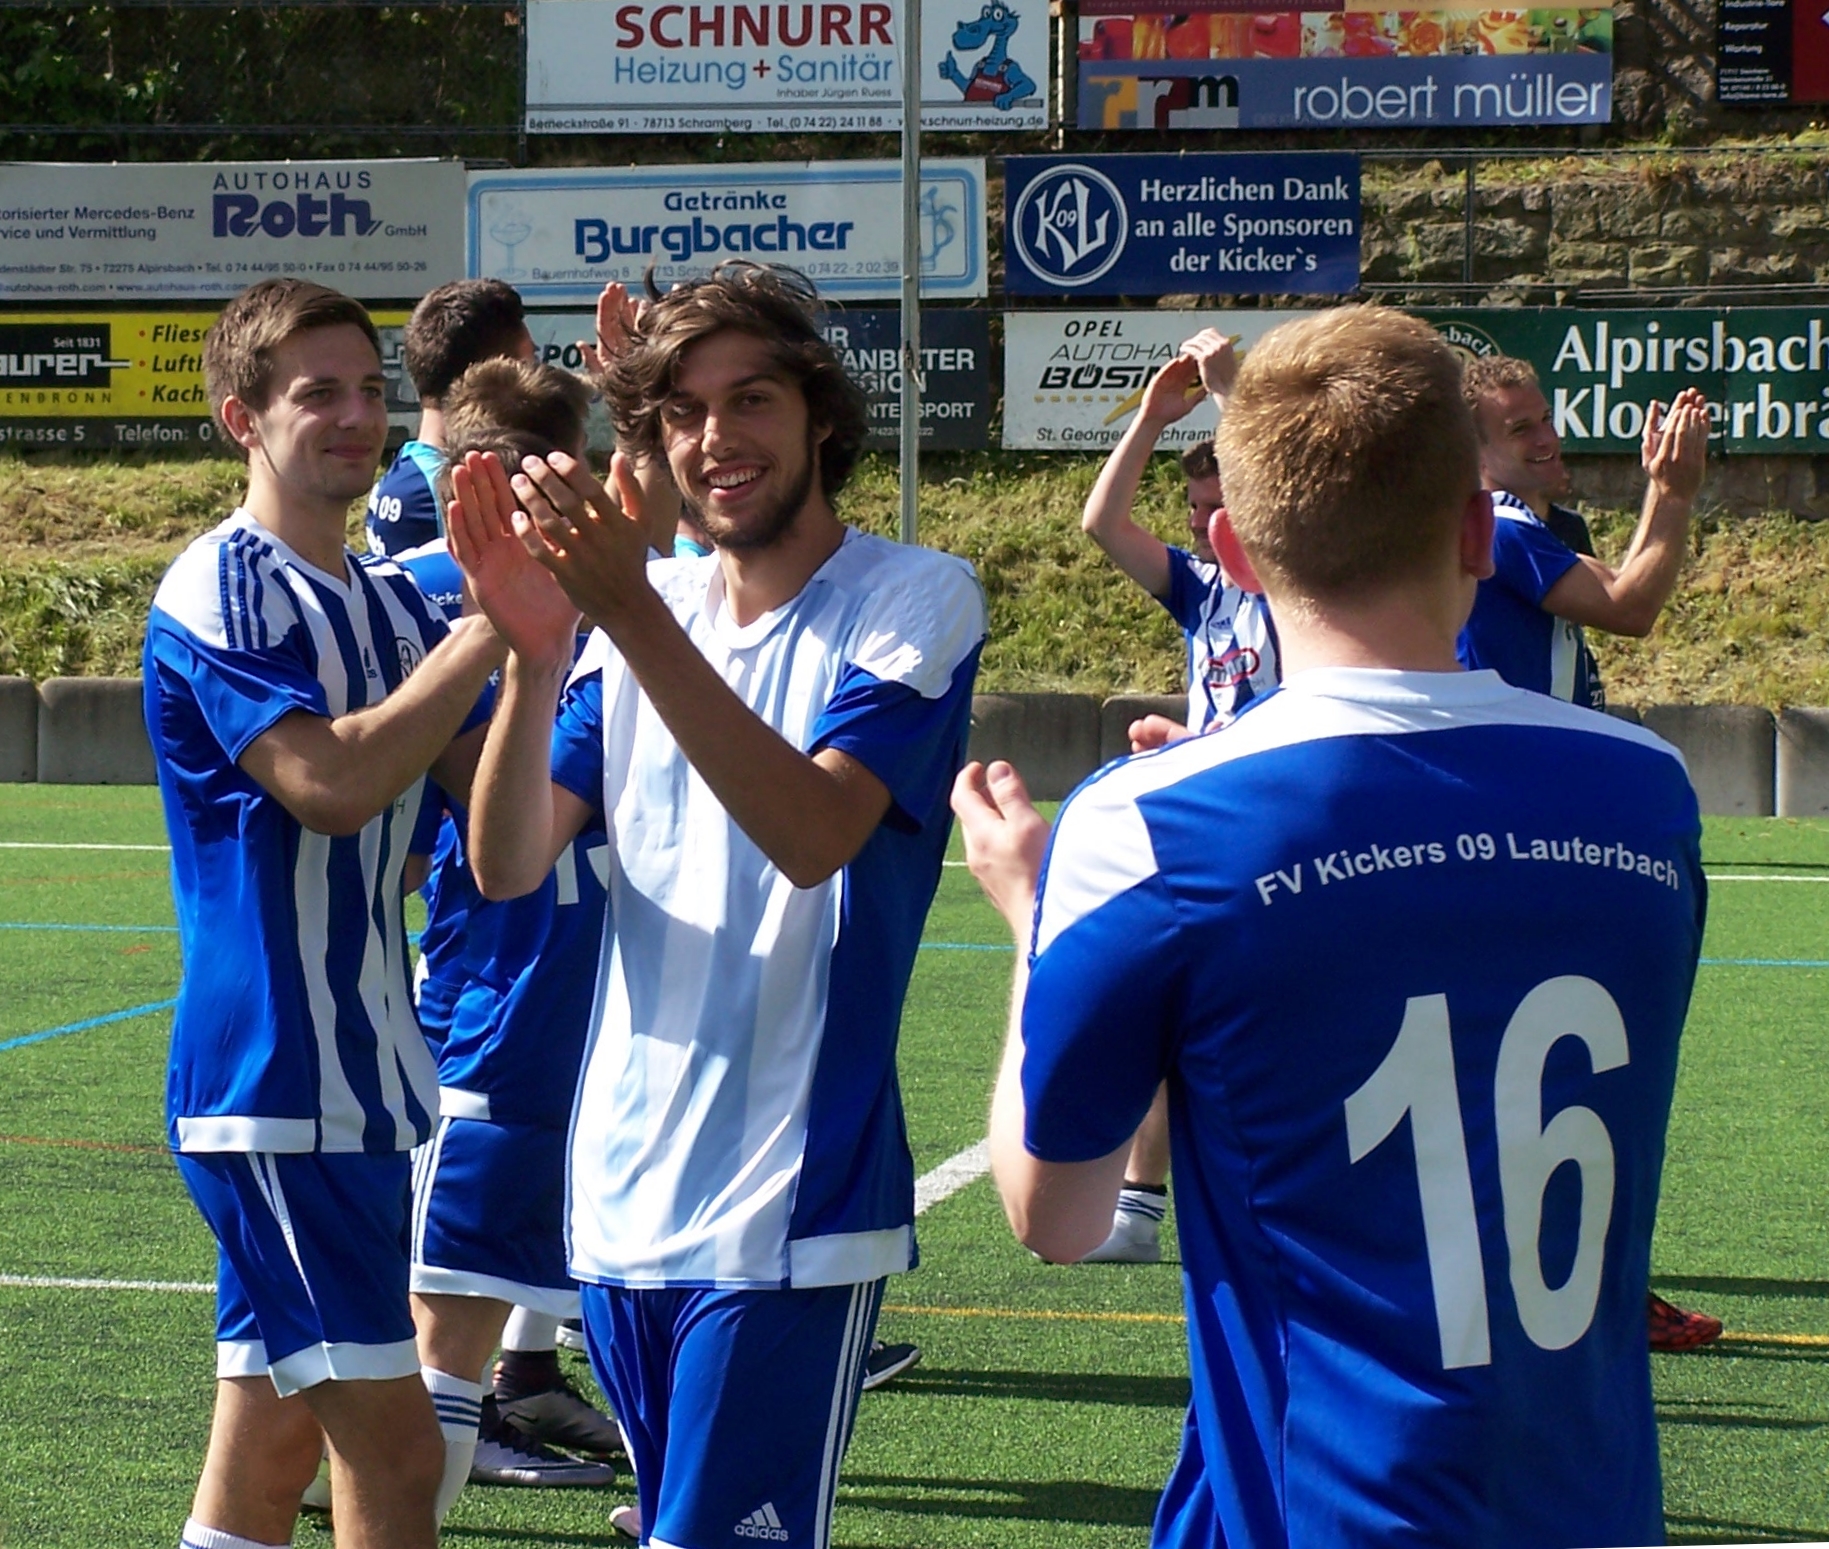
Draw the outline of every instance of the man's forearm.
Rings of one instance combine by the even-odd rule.
[[[242,756],[241,765],[306,826],[318,832],[344,836],[359,831],[425,773],[457,733],[504,654],[503,646],[485,619],[462,619],[405,681],[381,702],[333,719],[304,715],[288,716],[249,746]]]
[[[1674,493],[1654,481],[1648,485],[1640,519],[1626,553],[1615,573],[1614,599],[1630,611],[1626,623],[1638,626],[1637,633],[1649,632],[1674,590],[1685,555],[1692,498]]]
[[[1166,424],[1136,416],[1098,474],[1083,511],[1082,528],[1127,575],[1158,597],[1167,593],[1169,578],[1166,544],[1135,523],[1133,512],[1143,472]]]
[[[503,673],[501,691],[472,782],[467,854],[480,890],[490,899],[514,898],[534,891],[552,865],[553,798],[551,776],[551,744],[557,704],[566,673],[561,667],[532,664],[513,654]]]
[[[724,682],[655,593],[645,588],[618,618],[600,621],[683,753],[739,827],[795,886],[816,886],[849,862],[880,820],[884,805],[797,749],[760,718]]]

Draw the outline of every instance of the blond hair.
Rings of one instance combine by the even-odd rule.
[[[1232,527],[1255,565],[1305,598],[1320,600],[1422,574],[1437,561],[1479,479],[1477,441],[1470,411],[1462,396],[1460,362],[1433,328],[1395,309],[1349,305],[1277,327],[1247,354],[1215,439]]]

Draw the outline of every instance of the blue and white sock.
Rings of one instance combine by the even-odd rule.
[[[1156,1186],[1127,1182],[1121,1189],[1116,1210],[1117,1215],[1139,1217],[1160,1224],[1165,1216],[1168,1196],[1166,1186]]]
[[[286,1545],[268,1545],[218,1529],[208,1527],[191,1518],[186,1521],[181,1535],[180,1549],[286,1549]]]
[[[422,1365],[421,1377],[431,1397],[446,1450],[445,1468],[435,1503],[436,1519],[440,1524],[468,1479],[477,1446],[484,1386]]]

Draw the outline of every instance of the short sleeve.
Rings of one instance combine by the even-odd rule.
[[[1495,580],[1536,607],[1540,606],[1544,597],[1567,572],[1580,562],[1578,555],[1546,528],[1535,522],[1512,520],[1501,515],[1495,523],[1493,551]]]
[[[1040,1160],[1067,1163],[1104,1158],[1127,1143],[1144,1117],[1169,1066],[1181,983],[1174,899],[1156,867],[1146,828],[1135,804],[1104,798],[1095,782],[1064,807],[1049,848],[1038,898],[1034,947],[1022,1016],[1025,1147]]]
[[[580,798],[594,811],[602,813],[604,800],[604,718],[602,673],[600,668],[584,670],[574,675],[561,698],[551,743],[551,779]]]
[[[974,576],[965,565],[949,561],[879,593],[854,637],[854,647],[841,669],[832,695],[815,722],[807,753],[831,748],[857,760],[888,787],[893,805],[888,821],[905,829],[923,829],[939,814],[963,756],[969,725],[972,690],[985,632],[985,606]]]
[[[1192,633],[1200,628],[1209,599],[1220,580],[1218,568],[1195,559],[1189,552],[1173,546],[1167,546],[1166,552],[1169,568],[1169,590],[1166,597],[1158,599],[1183,630]]]
[[[149,623],[147,651],[160,668],[162,686],[182,682],[211,736],[231,761],[237,760],[249,744],[293,710],[328,718],[328,704],[309,657],[311,651],[302,626],[293,628],[269,648],[216,647],[201,642],[173,619],[155,608]]]

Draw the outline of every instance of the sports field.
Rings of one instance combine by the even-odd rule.
[[[154,790],[0,786],[0,1373],[7,1407],[0,1453],[0,1547],[90,1549],[175,1543],[202,1454],[212,1379],[212,1247],[163,1150],[164,1048],[180,965]],[[999,925],[961,867],[944,876],[905,1021],[901,1067],[917,1171],[927,1175],[921,1269],[891,1285],[882,1333],[921,1344],[924,1362],[904,1379],[865,1398],[840,1497],[837,1543],[850,1546],[1140,1549],[1175,1445],[1187,1388],[1175,1266],[1044,1267],[1014,1245],[974,1157],[1001,1030],[1009,959]],[[1731,1330],[1715,1348],[1655,1361],[1671,1540],[1692,1543],[1829,1539],[1829,856],[1829,823],[1710,821],[1705,852],[1713,885],[1706,957],[1686,1038],[1654,1268],[1657,1290],[1725,1317]],[[615,1544],[603,1493],[470,1490],[453,1509],[444,1541],[459,1546]],[[296,1541],[328,1546],[328,1532],[307,1523]]]

